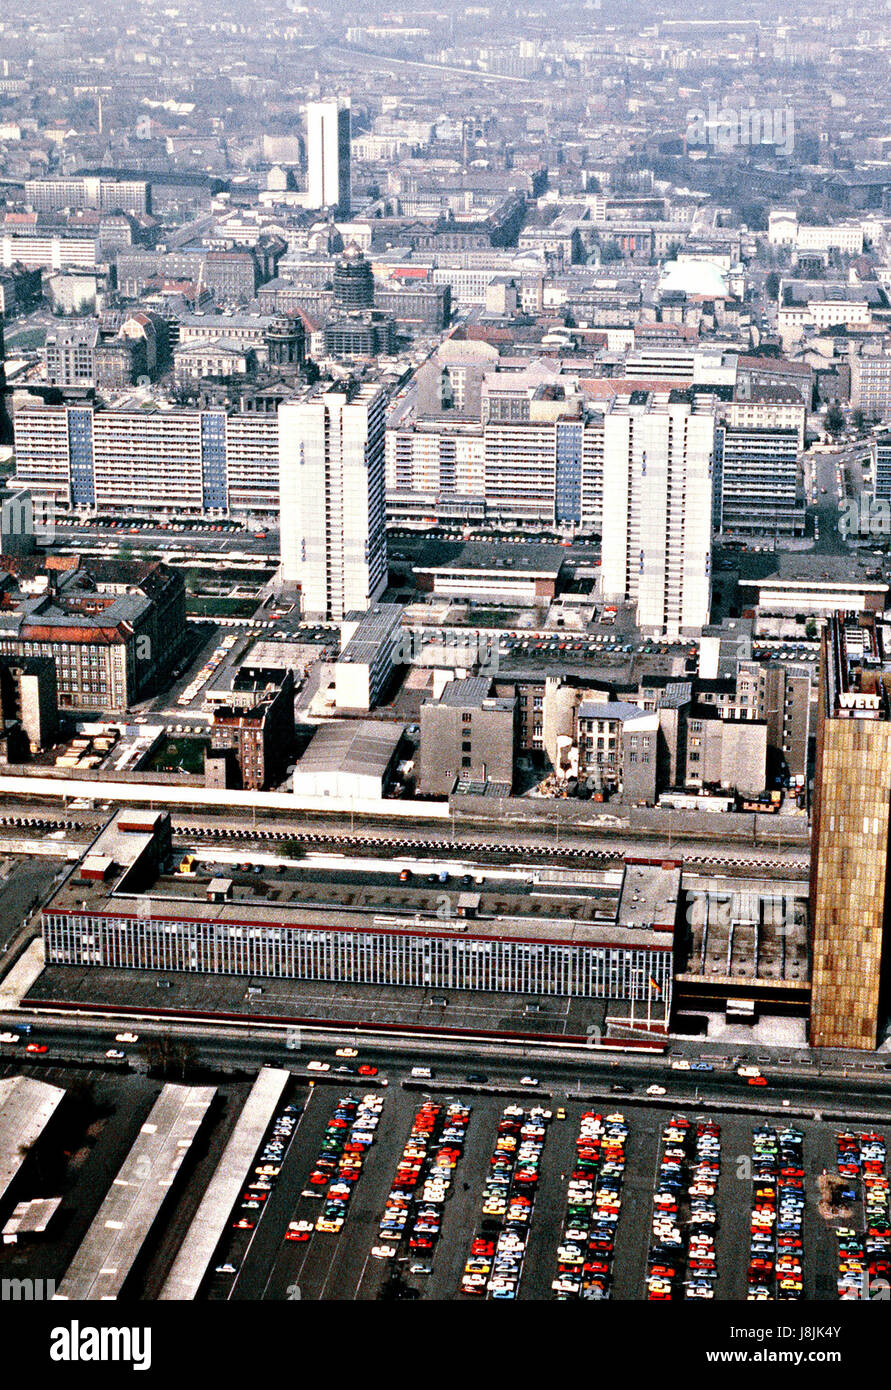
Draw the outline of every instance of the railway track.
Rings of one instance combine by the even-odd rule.
[[[626,852],[622,849],[575,845],[552,846],[465,840],[454,842],[421,836],[382,836],[369,833],[302,831],[251,826],[178,824],[173,827],[174,840],[185,846],[253,844],[280,847],[292,842],[302,847],[319,849],[372,851],[383,859],[423,854],[474,859],[497,864],[522,860],[541,863],[565,862],[606,866],[622,863]],[[679,851],[674,855],[688,868],[736,869],[754,873],[764,871],[795,877],[807,871],[807,861],[721,853],[687,853]],[[85,833],[95,832],[102,822],[76,819],[69,817],[0,816],[0,829],[47,833],[60,830]]]

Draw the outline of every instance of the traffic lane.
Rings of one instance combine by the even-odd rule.
[[[379,1221],[417,1108],[411,1093],[392,1091],[387,1094],[374,1143],[367,1152],[361,1175],[354,1188],[347,1210],[347,1220],[339,1236],[322,1237],[333,1243],[324,1279],[318,1287],[310,1283],[308,1296],[320,1299],[354,1299],[371,1265],[378,1266],[379,1262],[371,1256],[371,1248],[379,1242]],[[376,1269],[371,1269],[369,1282],[376,1287]]]
[[[282,1244],[286,1250],[302,1251],[303,1246],[284,1241],[284,1234],[318,1155],[327,1122],[334,1110],[337,1096],[323,1087],[297,1087],[292,1103],[301,1104],[303,1108],[272,1191],[265,1202],[252,1238],[238,1271],[228,1290],[221,1293],[233,1300],[257,1300],[262,1297]],[[213,1288],[225,1290],[225,1284],[218,1283]]]
[[[566,1207],[567,1186],[574,1166],[575,1154],[575,1139],[578,1133],[580,1115],[585,1107],[566,1107],[567,1118],[564,1122],[553,1118],[546,1128],[546,1135],[518,1296],[524,1299],[545,1299],[551,1297],[551,1283],[555,1276],[557,1247],[561,1240]],[[549,1102],[546,1107],[556,1116],[557,1104]]]
[[[542,1091],[553,1090],[553,1099],[586,1097],[615,1108],[641,1100],[640,1090],[657,1081],[667,1089],[655,1108],[696,1104],[702,1099],[729,1105],[739,1102],[770,1110],[788,1098],[790,1113],[797,1107],[826,1107],[856,1109],[888,1108],[891,1119],[891,1075],[886,1070],[854,1074],[849,1070],[827,1075],[818,1065],[805,1071],[792,1066],[785,1072],[764,1062],[768,1085],[755,1088],[729,1068],[710,1072],[670,1071],[667,1057],[639,1058],[596,1053],[564,1059],[547,1053],[546,1047],[528,1053],[521,1041],[514,1046],[518,1056],[485,1058],[485,1045],[457,1040],[425,1040],[416,1047],[409,1043],[397,1052],[385,1044],[365,1043],[360,1037],[360,1061],[378,1066],[377,1078],[350,1076],[338,1080],[346,1087],[372,1089],[383,1080],[397,1080],[414,1065],[435,1065],[440,1086],[461,1088],[464,1074],[483,1058],[491,1084],[533,1098],[539,1090],[520,1086],[520,1077],[530,1071],[538,1077]],[[196,1060],[209,1067],[240,1066],[255,1070],[274,1057],[277,1065],[287,1065],[301,1074],[309,1058],[332,1058],[337,1041],[302,1040],[300,1064],[284,1037],[267,1039],[195,1039]],[[110,1034],[104,1029],[85,1039],[81,1030],[42,1021],[34,1026],[32,1039],[52,1040],[46,1064],[58,1063],[66,1053],[101,1060]],[[0,1057],[10,1060],[24,1050],[22,1044],[0,1044]],[[344,1026],[343,1037],[355,1044],[355,1030]],[[329,1083],[334,1081],[333,1060]],[[443,1058],[444,1048],[453,1055]],[[129,1026],[122,1020],[118,1028]]]
[[[602,1109],[600,1105],[585,1106],[602,1114],[621,1113],[627,1123],[626,1160],[622,1190],[622,1206],[616,1230],[613,1258],[611,1298],[624,1301],[644,1299],[644,1284],[652,1224],[653,1199],[661,1130],[665,1120],[671,1112],[650,1112],[617,1101],[615,1105]]]
[[[479,1228],[483,1198],[482,1190],[497,1137],[497,1128],[505,1102],[497,1097],[478,1096],[460,1092],[457,1097],[472,1107],[464,1148],[444,1207],[439,1239],[435,1247],[432,1275],[412,1276],[406,1272],[409,1261],[405,1261],[402,1268],[408,1283],[417,1288],[422,1298],[440,1301],[458,1298],[461,1279],[472,1241]]]

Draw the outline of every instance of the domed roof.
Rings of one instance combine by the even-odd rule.
[[[728,297],[729,293],[727,285],[726,274],[717,263],[706,260],[680,261],[668,262],[663,270],[659,284],[659,293],[680,292],[690,295],[696,295],[712,298]]]
[[[355,241],[351,241],[345,248],[341,256],[341,260],[348,261],[359,262],[365,259],[364,255],[361,249]]]

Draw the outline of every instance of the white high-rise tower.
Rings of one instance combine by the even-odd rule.
[[[335,101],[325,102],[308,102],[306,109],[307,141],[307,206],[311,208],[330,208],[336,210],[340,217],[348,217],[351,209],[351,117],[349,101],[342,105]]]
[[[382,594],[387,582],[384,470],[385,392],[376,385],[351,383],[323,392],[304,401],[282,403],[278,411],[282,582],[301,585],[303,613],[312,618],[338,620],[351,610],[365,610]]]
[[[618,398],[604,417],[602,582],[604,597],[636,601],[638,626],[651,634],[693,635],[709,622],[711,591],[711,532],[715,419],[713,402],[691,404],[684,391],[652,393],[643,401]]]

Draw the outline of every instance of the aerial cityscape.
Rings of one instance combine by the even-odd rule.
[[[819,1334],[820,1305],[891,1298],[891,201],[891,4],[638,3],[356,4],[37,0],[0,18],[0,1313],[49,1304],[55,1360],[91,1359],[87,1337],[116,1316],[150,1327],[154,1303],[717,1302],[734,1336],[777,1321]],[[151,1358],[126,1327],[132,1368]]]

